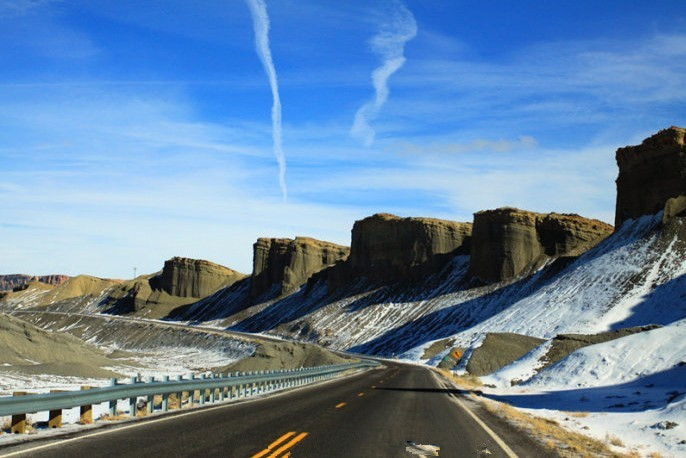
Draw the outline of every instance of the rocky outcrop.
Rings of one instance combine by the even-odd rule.
[[[226,267],[208,261],[178,257],[165,261],[159,284],[163,290],[171,296],[201,298],[208,296],[219,289],[230,285],[241,279],[244,275]]]
[[[656,213],[663,209],[668,199],[686,194],[686,147],[685,143],[686,129],[677,127],[669,127],[646,139],[639,145],[619,148],[616,153],[616,158],[619,169],[618,177],[616,181],[617,191],[615,226],[619,227],[625,220]]]
[[[259,238],[254,245],[253,274],[251,281],[251,297],[256,298],[274,289],[275,294],[279,296],[291,293],[306,282],[314,274],[348,256],[350,248],[327,242],[305,237],[296,237],[295,239],[279,238]]]
[[[7,290],[11,290],[23,287],[28,283],[38,281],[49,285],[56,286],[60,285],[71,277],[64,275],[56,275],[34,276],[19,274],[12,274],[10,275],[0,275],[0,291]]]
[[[664,208],[662,221],[664,225],[668,225],[670,221],[676,217],[681,217],[686,216],[686,196],[680,196],[668,199],[666,203]]]
[[[382,282],[405,280],[414,280],[437,272],[442,269],[450,258],[457,254],[469,254],[472,229],[472,224],[429,218],[408,217],[404,218],[388,214],[376,214],[355,222],[352,231],[351,251],[347,275],[357,277],[363,276],[373,281]],[[338,270],[346,270],[342,265]]]
[[[545,341],[544,339],[513,333],[487,333],[481,345],[473,351],[466,366],[466,369],[471,375],[482,376],[490,374],[515,361]]]
[[[587,219],[574,214],[543,214],[520,210],[515,208],[502,208],[475,213],[474,218],[472,249],[470,272],[472,276],[488,282],[494,282],[512,279],[538,266],[547,259],[563,256],[576,256],[587,250],[612,233],[614,227],[597,220]]]

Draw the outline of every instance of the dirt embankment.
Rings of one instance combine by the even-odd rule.
[[[101,378],[117,377],[121,375],[103,368],[114,364],[104,352],[95,346],[87,343],[76,337],[65,333],[47,331],[15,317],[0,314],[0,372],[18,372],[32,374],[47,374],[84,377]]]
[[[637,333],[661,327],[657,325],[648,325],[629,328],[625,328],[591,335],[577,334],[560,334],[553,339],[551,346],[546,355],[540,360],[544,363],[540,370],[547,367],[564,358],[573,352],[579,349],[587,346],[606,342]]]
[[[488,333],[481,346],[474,350],[467,364],[466,368],[469,373],[473,375],[480,376],[489,374],[511,363],[524,355],[545,341],[545,340],[529,336],[512,333]]]
[[[350,359],[342,357],[318,346],[302,343],[283,341],[285,342],[263,342],[258,345],[253,355],[236,362],[221,369],[221,371],[246,371],[275,370],[295,368],[349,363],[359,361],[355,359]]]

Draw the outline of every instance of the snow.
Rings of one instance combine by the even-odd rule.
[[[646,454],[655,450],[667,456],[686,456],[686,409],[686,363],[686,323],[686,245],[682,220],[673,220],[673,232],[662,230],[660,214],[626,222],[617,232],[551,276],[548,265],[533,275],[504,284],[475,286],[468,279],[469,257],[457,256],[445,271],[427,280],[425,288],[392,286],[366,289],[363,282],[330,297],[324,282],[309,286],[287,297],[239,310],[238,292],[222,291],[192,306],[195,316],[183,317],[217,329],[229,325],[234,330],[270,336],[318,341],[335,349],[393,357],[399,360],[436,365],[449,349],[423,361],[424,350],[437,341],[449,339],[467,351],[457,369],[463,369],[471,351],[479,345],[487,332],[514,332],[548,340],[513,363],[482,379],[489,387],[483,393],[538,415],[554,418],[569,428],[604,439],[608,433],[619,437],[627,446]],[[662,327],[579,349],[544,370],[540,361],[556,335],[563,333],[589,334],[656,323]],[[181,361],[166,361],[167,370],[180,369]],[[566,411],[588,412],[587,416],[571,416]],[[84,305],[97,311],[95,300]],[[513,379],[524,383],[512,385]]]
[[[483,389],[485,396],[513,405],[533,414],[554,419],[570,428],[603,440],[607,434],[620,438],[627,448],[646,452],[657,451],[667,456],[682,456],[686,454],[686,443],[681,443],[686,437],[686,318],[664,327],[624,337],[611,341],[582,348],[538,373],[521,385],[510,386],[509,381],[516,378],[525,379],[532,374],[547,343],[543,344],[513,363],[481,380],[485,383],[496,387]],[[584,417],[571,416],[568,411],[580,411],[588,414]]]
[[[671,235],[661,229],[661,214],[626,222],[616,233],[551,276],[547,276],[545,268],[530,277],[495,286],[475,287],[466,280],[468,257],[456,258],[438,283],[429,278],[430,290],[406,290],[390,287],[365,290],[332,301],[314,287],[308,295],[301,292],[268,306],[269,314],[261,310],[233,325],[238,330],[304,337],[290,330],[299,327],[330,336],[327,343],[332,347],[436,365],[449,349],[427,361],[421,359],[425,349],[435,342],[447,339],[467,350],[457,369],[463,369],[471,351],[479,345],[487,332],[511,332],[543,338],[547,341],[510,365],[482,380],[493,387],[483,391],[535,414],[554,418],[571,428],[604,440],[607,434],[617,435],[629,448],[636,448],[639,452],[658,451],[667,456],[686,455],[684,405],[678,394],[686,391],[686,367],[677,365],[686,358],[686,267],[684,234]],[[540,359],[548,350],[552,338],[561,333],[590,334],[647,324],[661,324],[662,328],[583,348],[542,371]],[[568,410],[588,411],[588,416],[576,417],[567,415]],[[666,430],[655,426],[665,421],[672,421],[678,425]],[[511,387],[512,380],[527,381]]]

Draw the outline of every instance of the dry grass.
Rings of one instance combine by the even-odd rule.
[[[562,413],[566,415],[567,416],[577,418],[585,418],[589,416],[589,412],[583,411],[563,411]]]
[[[625,447],[624,443],[618,437],[608,434],[604,441],[593,438],[564,428],[557,421],[527,414],[505,403],[485,399],[472,393],[471,398],[481,403],[491,412],[501,417],[538,440],[544,446],[559,456],[566,458],[593,458],[597,457],[612,458],[638,458],[645,456],[652,458],[662,458],[661,453],[655,452],[646,455],[635,450],[620,453],[612,450],[610,446],[619,447]],[[447,370],[437,369],[441,374],[462,389],[478,392],[483,386],[479,378],[472,375],[458,376]],[[589,412],[583,411],[565,411],[564,414],[570,417],[584,418],[589,416]]]
[[[445,369],[437,369],[443,376],[451,381],[461,389],[470,390],[475,390],[479,389],[484,386],[481,381],[478,377],[469,374],[461,376],[456,375],[449,371]]]
[[[610,434],[606,434],[606,442],[608,442],[612,445],[618,447],[625,447],[625,445],[621,440],[621,439],[616,436]]]
[[[130,417],[130,415],[118,411],[116,415],[114,416],[108,415],[110,414],[105,414],[101,415],[98,419],[100,421],[119,421],[127,419],[131,418]]]
[[[485,407],[491,412],[507,420],[539,440],[542,444],[562,457],[581,457],[585,458],[598,457],[624,458],[632,455],[615,452],[609,448],[608,443],[568,430],[560,426],[558,422],[554,420],[529,415],[518,410],[507,404],[489,400],[484,402]],[[612,445],[622,446],[617,444]]]

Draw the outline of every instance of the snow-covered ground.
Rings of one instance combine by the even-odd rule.
[[[450,349],[426,359],[424,351],[436,342],[451,340],[452,344],[467,349],[458,370],[488,332],[514,332],[548,340],[516,362],[483,379],[495,387],[484,391],[488,395],[534,413],[559,419],[561,423],[604,440],[607,433],[618,437],[629,447],[642,447],[641,451],[656,450],[668,456],[686,456],[686,400],[686,312],[686,222],[676,218],[669,228],[662,228],[660,214],[626,222],[616,233],[567,265],[548,265],[533,275],[501,285],[475,286],[467,276],[469,257],[457,257],[443,273],[427,280],[425,287],[388,286],[369,290],[358,284],[331,297],[324,282],[306,287],[285,298],[241,309],[240,290],[224,290],[193,305],[185,319],[198,320],[216,327],[229,326],[238,331],[316,341],[337,349],[388,356],[434,366]],[[542,371],[540,358],[548,351],[550,340],[560,333],[590,334],[655,323],[663,327],[580,349]],[[521,385],[510,386],[513,379],[526,381]],[[567,411],[588,412],[570,416]],[[95,300],[87,305],[97,311]]]
[[[667,456],[686,456],[686,400],[686,366],[686,332],[686,233],[684,220],[674,220],[669,230],[662,228],[660,214],[626,222],[616,233],[551,276],[546,267],[532,276],[502,285],[475,287],[466,279],[468,257],[457,257],[442,278],[423,290],[387,287],[358,292],[331,299],[324,294],[325,286],[308,288],[280,301],[257,307],[249,316],[240,313],[227,321],[238,330],[296,336],[326,343],[333,347],[436,365],[449,349],[425,360],[425,350],[438,341],[449,340],[467,350],[459,369],[488,332],[514,332],[548,340],[525,357],[483,380],[497,387],[486,391],[490,395],[539,415],[554,417],[570,427],[603,440],[608,435],[615,435],[630,448],[659,451]],[[586,347],[538,373],[552,338],[561,333],[589,334],[657,323],[661,328]],[[530,380],[523,385],[509,386],[513,379]],[[587,412],[576,417],[565,413],[569,410]]]
[[[620,438],[627,448],[646,453],[656,450],[666,456],[686,456],[686,318],[660,328],[579,349],[560,361],[536,373],[540,358],[549,343],[543,344],[513,363],[490,375],[480,378],[484,383],[495,388],[483,388],[485,395],[537,415],[555,419],[565,426],[582,433],[604,440],[608,435]],[[511,387],[510,382],[516,379],[529,381]]]

